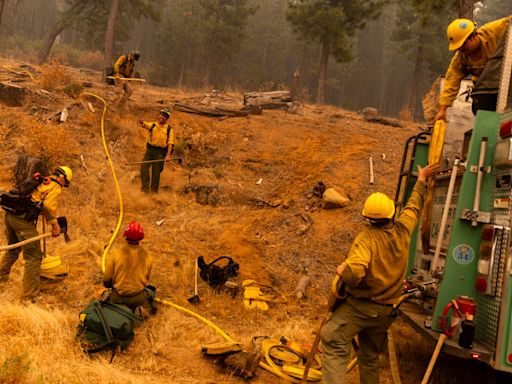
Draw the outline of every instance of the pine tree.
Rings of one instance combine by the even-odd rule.
[[[457,17],[460,11],[458,0],[404,0],[398,9],[397,26],[392,36],[393,40],[399,42],[402,50],[414,64],[411,68],[412,78],[409,89],[407,107],[417,117],[416,109],[419,99],[419,87],[425,79],[425,75],[431,77],[427,80],[431,83],[433,79],[445,70],[450,54],[447,49],[446,34],[446,27],[450,21]]]
[[[339,0],[295,0],[290,2],[287,12],[287,18],[292,24],[295,31],[308,41],[320,43],[321,53],[316,102],[320,104],[324,102],[325,87],[329,57],[333,56],[337,62],[346,62],[352,60],[352,39],[356,32],[364,27],[366,22],[377,17],[386,0],[353,0],[349,1]]]
[[[110,13],[112,1],[96,0],[66,0],[66,10],[61,12],[55,24],[51,26],[44,40],[43,45],[39,53],[39,62],[43,63],[46,61],[57,36],[67,29],[73,26],[84,35],[85,47],[98,49],[104,46],[107,23]],[[116,32],[114,41],[127,39],[133,30],[134,22],[142,18],[147,17],[153,20],[159,20],[159,14],[156,10],[161,4],[163,0],[124,0],[120,2],[115,27]]]
[[[240,50],[244,37],[244,33],[248,17],[254,13],[256,9],[249,4],[249,0],[197,0],[202,9],[202,23],[199,25],[202,37],[204,70],[203,79],[203,86],[208,87],[212,82],[214,85],[221,82],[222,74],[227,75],[227,71],[221,72],[230,61]]]

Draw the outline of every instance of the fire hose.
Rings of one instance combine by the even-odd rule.
[[[94,97],[100,100],[104,105],[101,121],[101,129],[103,146],[113,175],[116,188],[119,200],[119,210],[120,212],[116,228],[103,252],[101,266],[103,272],[105,269],[106,257],[110,248],[118,233],[121,226],[123,215],[123,202],[120,188],[113,164],[112,160],[109,153],[105,137],[105,116],[107,108],[107,105],[105,100],[99,96],[88,92],[82,92],[79,96],[86,95]],[[214,330],[227,341],[234,341],[231,337],[211,321],[188,309],[163,299],[155,298],[155,301],[186,313],[196,318],[204,323]],[[288,381],[293,382],[299,382],[290,375],[275,367],[269,365],[262,361],[260,361],[259,366],[275,374]]]
[[[107,245],[103,251],[101,261],[101,266],[103,273],[105,270],[106,257],[121,227],[124,213],[123,208],[123,203],[122,196],[119,184],[115,170],[107,145],[105,135],[105,116],[107,109],[107,104],[105,100],[101,97],[95,94],[87,92],[82,92],[79,96],[86,95],[91,96],[96,98],[101,101],[104,105],[101,120],[101,132],[103,147],[107,157],[109,165],[111,169],[115,184],[119,201],[119,215],[116,227]]]

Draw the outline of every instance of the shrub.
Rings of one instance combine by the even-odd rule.
[[[83,86],[81,84],[75,83],[70,83],[64,87],[64,93],[69,97],[77,99],[80,94],[83,90]]]
[[[28,372],[30,368],[30,363],[26,355],[19,355],[21,356],[8,357],[5,359],[0,367],[0,383],[11,384],[16,384],[20,383],[25,382],[25,377]]]
[[[39,80],[43,88],[47,90],[52,91],[71,82],[71,76],[69,72],[64,68],[57,66],[49,64],[45,64],[41,69],[42,74]]]

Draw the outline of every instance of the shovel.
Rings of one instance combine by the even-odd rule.
[[[200,302],[200,298],[198,295],[198,285],[197,281],[198,271],[198,263],[196,258],[195,265],[195,271],[194,290],[194,296],[191,297],[186,300],[192,304],[199,304]]]
[[[6,251],[12,249],[17,248],[22,246],[39,240],[48,238],[53,236],[51,232],[47,232],[29,239],[27,239],[17,243],[4,246],[0,246],[0,252]],[[64,234],[64,237],[66,242],[70,241],[69,235],[67,233],[68,228],[67,223],[67,219],[64,217],[58,217],[57,219],[60,230],[60,232]]]

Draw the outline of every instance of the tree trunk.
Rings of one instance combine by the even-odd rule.
[[[181,90],[183,85],[183,81],[185,73],[185,60],[183,60],[181,66],[180,72],[177,85],[177,88]]]
[[[418,89],[421,79],[421,65],[423,58],[423,45],[421,41],[421,36],[420,38],[417,47],[416,57],[415,62],[412,78],[413,79],[410,90],[408,104],[408,108],[412,116],[414,119],[416,110]]]
[[[103,68],[106,68],[111,65],[113,51],[115,23],[116,21],[119,4],[119,0],[112,0],[107,25],[105,39],[105,52],[104,57]],[[103,70],[102,79],[104,82],[107,73]]]
[[[65,28],[65,24],[61,23],[57,23],[51,27],[47,35],[39,52],[38,56],[39,64],[44,64],[48,57],[51,49],[57,37]]]
[[[0,26],[1,24],[2,18],[4,6],[5,0],[0,0]]]
[[[325,97],[325,85],[326,81],[327,69],[329,57],[329,48],[328,43],[325,39],[322,43],[321,50],[320,66],[319,73],[317,92],[316,103],[319,104],[323,104]]]
[[[466,18],[472,20],[473,20],[474,14],[474,6],[476,2],[476,0],[459,0],[459,17],[462,18]]]
[[[63,13],[59,16],[59,20],[51,27],[47,35],[39,52],[38,56],[39,64],[45,63],[57,36],[66,28],[80,18],[82,13],[88,4],[89,0],[76,0],[67,11]]]

